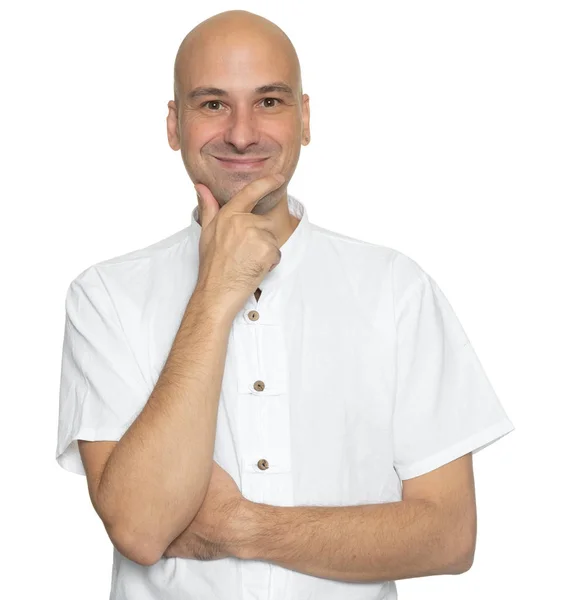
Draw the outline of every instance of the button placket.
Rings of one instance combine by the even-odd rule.
[[[266,393],[266,401],[261,404],[261,415],[263,447],[266,453],[258,458],[255,468],[257,472],[264,472],[274,474],[290,473],[290,459],[289,401],[288,390],[288,368],[286,354],[286,346],[283,325],[275,322],[271,325],[257,329],[259,371],[265,378],[256,382],[255,393],[260,396]],[[274,489],[275,482],[265,489],[268,498]]]
[[[260,405],[258,419],[260,426],[257,433],[259,442],[258,447],[261,452],[270,452],[271,446],[270,436],[268,434],[270,415],[270,405],[268,404],[274,395],[281,392],[273,385],[268,383],[268,390],[266,381],[263,377],[264,373],[265,358],[272,355],[270,347],[266,348],[266,338],[270,335],[267,331],[275,326],[270,323],[270,319],[262,320],[260,310],[248,310],[247,317],[253,328],[256,359],[256,372],[260,377],[252,382],[251,394],[258,396],[263,396]],[[261,456],[254,465],[257,472],[267,471],[270,467],[270,462],[265,456]],[[266,306],[264,306],[262,315],[271,313],[266,313]],[[262,490],[262,494],[266,490],[264,482]],[[264,394],[266,390],[269,394]]]
[[[286,300],[282,294],[272,297],[263,291],[264,301],[258,308],[253,308],[252,301],[244,307],[236,328],[241,342],[237,347],[239,364],[238,379],[239,414],[248,421],[240,423],[241,455],[243,478],[243,489],[249,499],[259,502],[272,501],[286,489],[287,497],[291,498],[291,462],[288,381],[288,362],[286,354],[286,339],[282,318]],[[279,475],[278,481],[267,475]]]
[[[266,426],[267,400],[263,399],[260,410],[260,418],[261,428],[259,434],[261,442],[260,449],[261,447],[262,452],[270,452],[269,447],[270,445],[267,436]],[[259,328],[255,328],[255,338],[257,349],[257,364],[259,371],[259,373],[264,372],[263,367],[262,344],[264,333],[267,327],[263,327]],[[263,395],[266,385],[264,381],[260,379],[254,382],[253,387],[255,391]],[[262,456],[257,463],[257,467],[261,472],[267,470],[269,465],[268,460]]]

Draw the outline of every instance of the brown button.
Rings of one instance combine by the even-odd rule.
[[[259,314],[257,311],[253,310],[252,310],[248,312],[248,318],[252,321],[257,321],[259,318]]]
[[[262,381],[259,380],[254,383],[254,389],[258,391],[262,391],[265,389],[265,385],[263,381]]]
[[[265,470],[269,468],[269,465],[267,460],[265,459],[260,459],[257,464],[258,468],[262,470]]]

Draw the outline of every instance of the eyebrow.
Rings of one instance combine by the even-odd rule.
[[[188,93],[187,98],[190,101],[203,96],[220,96],[225,97],[229,95],[228,91],[214,87],[206,87],[202,86],[194,89]],[[262,94],[274,92],[278,92],[290,96],[294,95],[293,91],[290,86],[283,82],[279,81],[258,87],[253,91],[257,94]]]

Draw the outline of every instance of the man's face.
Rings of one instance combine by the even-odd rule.
[[[197,49],[187,52],[180,64],[178,85],[179,95],[179,107],[172,101],[168,103],[169,111],[167,120],[169,144],[175,150],[180,149],[185,167],[193,183],[204,183],[211,191],[221,207],[249,182],[272,173],[282,173],[287,178],[282,187],[264,197],[253,211],[261,214],[272,208],[280,198],[295,170],[302,145],[309,142],[309,98],[305,93],[300,101],[297,72],[285,54],[260,37],[251,36],[244,41],[233,41],[223,38],[208,42],[200,41]],[[245,166],[227,167],[218,158],[262,158],[266,160],[251,169]],[[256,90],[272,83],[291,87],[291,93],[278,89]],[[226,95],[218,92],[198,90],[212,87],[227,91]]]

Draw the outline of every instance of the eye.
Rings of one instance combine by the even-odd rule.
[[[279,99],[275,98],[264,98],[263,101],[268,100],[275,100],[277,102],[281,104],[283,102]],[[268,108],[272,108],[272,106],[271,106]]]
[[[205,107],[210,104],[222,104],[218,101],[207,101],[201,105],[201,107]],[[280,104],[283,102],[279,99],[275,98],[265,98],[260,102],[263,102],[267,100],[273,100]],[[217,112],[217,109],[213,109],[214,112]],[[275,106],[270,106],[267,108],[272,108]]]
[[[203,107],[204,107],[208,105],[209,104],[220,104],[220,102],[218,101],[207,101],[200,106]]]

